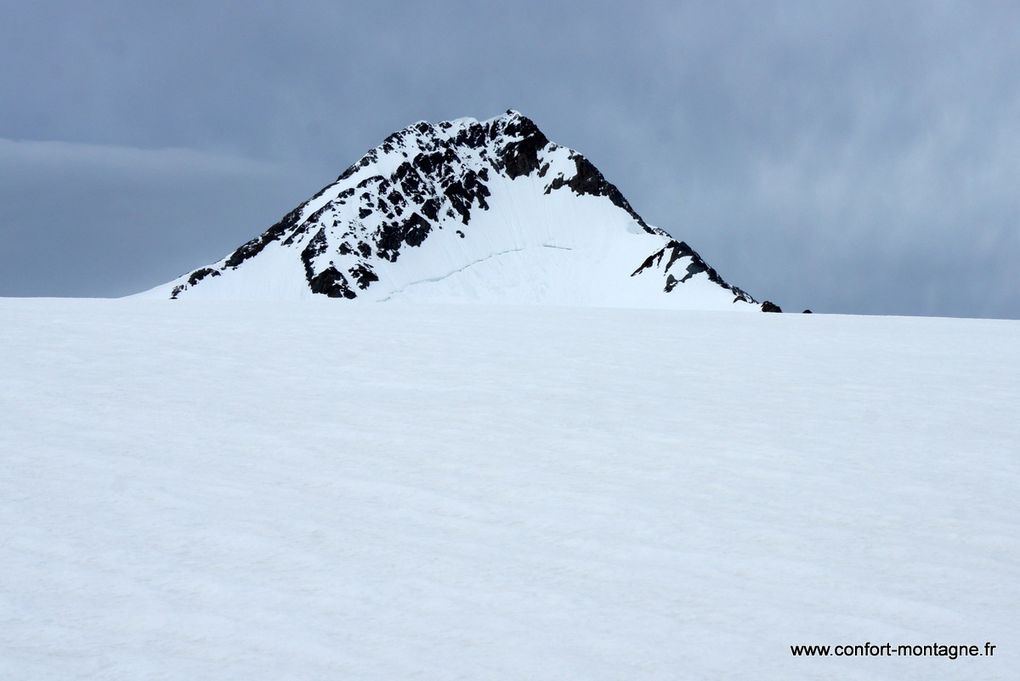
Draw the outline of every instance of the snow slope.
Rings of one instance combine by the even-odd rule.
[[[438,302],[460,301],[699,309],[760,309],[753,297],[722,279],[694,250],[662,230],[646,224],[617,189],[583,155],[549,141],[530,119],[513,110],[483,122],[467,118],[437,123],[420,122],[394,134],[276,224],[219,261],[149,291],[143,296],[175,299],[288,300],[323,296],[370,301],[397,300]]]
[[[326,300],[284,305],[118,301],[0,300],[0,677],[4,679],[820,679],[1016,679],[1020,636],[1020,322],[506,306],[338,305]],[[876,642],[998,644],[993,658],[797,658],[789,645]]]

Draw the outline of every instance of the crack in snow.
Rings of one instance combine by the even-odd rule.
[[[465,270],[473,266],[492,259],[496,257],[511,253],[527,250],[526,248],[515,248],[493,253],[485,257],[471,262],[462,267],[440,276],[436,277],[417,280],[389,293],[386,297],[379,299],[378,302],[385,302],[389,300],[394,296],[405,291],[409,288],[418,284],[439,282]]]

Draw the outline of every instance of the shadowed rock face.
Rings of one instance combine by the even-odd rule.
[[[707,265],[700,255],[682,241],[670,240],[662,249],[650,255],[630,276],[637,276],[652,268],[659,268],[667,274],[665,292],[671,292],[679,284],[686,282],[695,275],[703,272],[707,274],[709,280],[726,289],[730,290],[734,295],[734,302],[739,301],[750,303],[755,303],[754,298],[740,288],[731,285],[721,278],[715,270]],[[688,258],[688,263],[682,271],[682,277],[677,278],[677,273],[670,270],[680,259]]]
[[[220,276],[220,272],[214,269],[206,267],[196,270],[189,275],[187,279],[187,286],[193,287],[208,276]],[[170,295],[171,299],[176,299],[180,292],[185,290],[186,286],[182,284],[174,288]]]
[[[575,162],[576,172],[570,179],[565,179],[561,176],[555,178],[546,189],[546,194],[554,190],[567,186],[577,195],[605,196],[615,205],[627,211],[646,231],[654,233],[654,230],[650,228],[632,207],[615,185],[609,183],[599,170],[589,161],[579,154],[572,152],[569,157]]]
[[[208,279],[238,268],[262,254],[271,243],[294,248],[302,264],[309,291],[333,298],[354,299],[380,281],[380,264],[397,263],[406,251],[423,247],[438,230],[456,225],[456,235],[463,240],[472,238],[472,217],[479,211],[490,211],[491,184],[532,177],[540,194],[570,192],[579,197],[605,197],[613,206],[626,212],[644,232],[663,238],[665,245],[630,274],[634,277],[649,269],[661,269],[664,293],[670,293],[697,274],[705,273],[709,280],[732,293],[735,301],[756,302],[747,292],[729,284],[684,242],[672,240],[668,234],[647,224],[611,182],[583,155],[550,142],[533,121],[514,111],[482,123],[468,119],[430,124],[422,121],[391,135],[347,169],[337,179],[258,236],[245,243],[219,263],[198,269],[172,289],[174,299]],[[682,268],[673,266],[683,258]]]

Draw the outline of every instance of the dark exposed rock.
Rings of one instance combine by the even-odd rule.
[[[669,253],[669,258],[664,269],[666,273],[680,257],[692,257],[692,259],[700,260],[696,253],[683,241],[671,240],[661,249],[648,256],[642,264],[633,272],[631,276],[639,274],[646,269],[659,265],[666,254]]]
[[[761,308],[762,312],[778,313],[782,313],[781,307],[767,300],[762,303]]]
[[[435,221],[437,218],[440,205],[440,201],[434,197],[429,199],[422,204],[421,212],[431,221]]]
[[[471,126],[461,130],[453,141],[454,145],[473,149],[477,149],[483,146],[486,142],[488,135],[488,130],[482,126]]]
[[[427,176],[440,176],[450,171],[451,166],[459,161],[457,155],[451,147],[448,147],[442,152],[437,151],[429,153],[421,153],[414,157],[412,164],[422,173]]]
[[[209,267],[205,267],[194,271],[189,276],[186,284],[181,284],[174,287],[171,292],[170,299],[175,301],[180,294],[188,288],[193,287],[208,277],[217,277],[222,274],[217,270]]]
[[[371,267],[363,263],[361,263],[347,270],[355,279],[360,289],[365,289],[373,282],[378,281],[378,277],[374,272]]]
[[[530,119],[518,114],[510,118],[503,130],[504,135],[522,138],[509,143],[499,152],[499,157],[503,170],[512,179],[521,176],[526,176],[539,169],[539,151],[546,147],[550,142],[547,138]]]
[[[380,175],[373,175],[364,179],[356,185],[356,189],[364,189],[372,185],[381,185],[386,184],[386,179]],[[361,197],[365,197],[364,193]]]
[[[356,163],[347,168],[337,179],[337,181],[345,180],[352,176],[359,170],[368,166],[378,160],[378,154],[374,149],[368,152]],[[313,198],[318,198],[328,186]],[[387,138],[388,141],[399,133],[396,133]]]
[[[304,265],[307,281],[312,292],[336,298],[345,298],[352,299],[356,297],[356,293],[351,289],[346,277],[331,264],[320,272],[316,273],[314,269],[314,259],[326,251],[328,244],[324,229],[320,229],[309,242],[301,254],[301,259]]]
[[[642,263],[631,275],[632,277],[642,273],[643,272],[648,269],[658,265],[661,261],[666,250],[665,247],[648,256]]]
[[[712,282],[733,292],[735,296],[734,302],[741,301],[752,303],[756,302],[752,297],[740,288],[729,284],[719,276],[717,272],[706,264],[699,254],[683,241],[671,240],[661,249],[648,256],[642,263],[630,276],[636,276],[648,269],[659,266],[668,253],[668,259],[662,273],[668,274],[666,291],[670,292],[675,289],[676,285],[687,281],[696,274],[704,272]],[[688,257],[691,261],[687,266],[684,276],[678,280],[669,272],[678,259]]]
[[[479,176],[474,171],[468,170],[462,179],[451,183],[444,191],[444,196],[461,217],[463,224],[468,224],[472,205],[476,200],[480,207],[487,210],[489,206],[484,199],[490,195],[488,187],[479,180]]]
[[[565,186],[569,187],[575,194],[584,195],[605,196],[615,205],[628,212],[643,229],[650,233],[655,233],[632,207],[616,186],[609,182],[593,164],[580,154],[571,153],[570,158],[574,161],[576,171],[574,176],[566,180],[562,175],[554,178],[546,188],[545,193],[548,194]]]
[[[682,281],[686,281],[695,275],[703,272],[707,272],[710,268],[707,267],[703,261],[697,260],[691,260],[693,261],[687,265],[686,272],[687,272]]]
[[[812,314],[812,310],[808,309],[805,309],[803,312],[803,314]]]
[[[410,162],[404,162],[398,166],[391,177],[393,183],[398,185],[405,195],[413,198],[420,196],[423,190],[422,179],[418,172]]]
[[[415,211],[404,224],[404,241],[409,245],[413,247],[420,246],[427,236],[431,231],[431,224]]]
[[[301,254],[301,258],[310,276],[311,276],[311,263],[314,258],[324,253],[328,245],[324,229],[320,229],[309,242]]]
[[[406,205],[406,201],[401,193],[395,190],[387,196],[388,201],[396,208]]]
[[[414,211],[406,220],[398,222],[386,222],[380,225],[375,235],[375,243],[378,251],[381,256],[392,262],[397,260],[402,243],[415,247],[420,246],[432,229],[431,223],[424,218],[418,213]]]
[[[361,167],[359,163],[357,163],[350,166],[342,173],[338,176],[336,181],[342,181],[347,179],[350,177]],[[362,162],[365,160],[363,157]]]
[[[312,292],[335,298],[355,299],[357,295],[350,287],[349,283],[344,275],[337,270],[334,266],[329,266],[321,272],[308,279],[309,287]]]
[[[290,212],[280,221],[272,226],[262,234],[244,244],[234,251],[224,262],[225,267],[235,268],[245,261],[257,255],[271,242],[279,239],[290,229],[294,228],[298,222],[305,204],[302,205]]]
[[[217,277],[220,276],[220,272],[214,269],[206,267],[207,268],[202,268],[192,272],[188,279],[188,283],[190,286],[194,286],[205,278],[209,276]]]

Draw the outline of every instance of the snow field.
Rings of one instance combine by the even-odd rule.
[[[123,301],[0,300],[0,679],[337,679],[1013,679],[1020,662],[1014,643],[1020,634],[1020,462],[1020,322],[539,307],[362,305]],[[790,644],[865,643],[998,643],[996,656],[965,659],[793,658]]]

